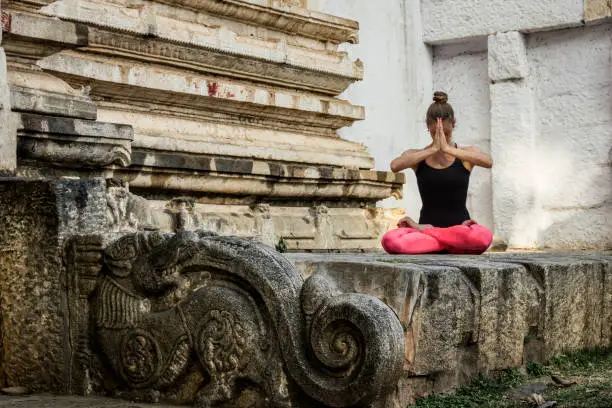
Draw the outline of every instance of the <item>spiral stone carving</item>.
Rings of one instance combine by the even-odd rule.
[[[160,360],[160,350],[154,338],[149,333],[138,330],[127,335],[123,340],[123,344],[120,350],[121,354],[121,373],[124,379],[135,387],[140,388],[146,385],[156,374],[159,368]]]
[[[314,400],[321,406],[338,407],[367,406],[397,384],[403,361],[403,330],[395,314],[382,302],[372,296],[340,293],[325,276],[315,275],[305,282],[287,260],[271,248],[252,240],[217,236],[202,231],[171,234],[144,232],[127,235],[110,244],[105,251],[105,270],[92,304],[99,355],[115,372],[117,382],[125,389],[146,392],[170,392],[186,374],[187,367],[196,364],[207,382],[191,392],[194,403],[200,407],[212,407],[238,400],[249,384],[254,386],[266,406],[297,407]],[[178,301],[171,303],[163,302],[174,292]],[[186,356],[192,356],[192,363],[185,362]]]

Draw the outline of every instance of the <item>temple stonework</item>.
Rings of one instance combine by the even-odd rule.
[[[0,47],[0,387],[22,387],[29,391],[210,407],[324,408],[329,407],[404,408],[422,396],[450,392],[480,374],[491,374],[574,350],[612,345],[612,259],[609,253],[486,254],[482,256],[395,256],[380,253],[380,236],[396,224],[403,211],[375,207],[381,199],[401,197],[404,175],[372,170],[375,162],[364,145],[339,137],[339,130],[365,118],[364,109],[338,97],[364,75],[364,67],[339,48],[358,42],[358,23],[313,10],[326,2],[314,0],[1,0]],[[500,189],[491,200],[481,195],[487,206],[506,205],[494,225],[519,211],[523,191]],[[515,187],[504,181],[504,165],[531,168],[510,160],[513,149],[497,149],[509,154],[496,159],[497,185]],[[522,45],[522,35],[503,33],[489,43],[520,57],[505,41]],[[398,84],[388,81],[408,95],[412,108],[392,110],[415,116],[418,91]],[[447,1],[401,3],[404,7],[432,7],[449,16]],[[491,85],[491,89],[508,86],[511,94],[524,88],[513,76]],[[426,88],[431,64],[428,73],[417,69],[409,79]],[[508,98],[506,106],[528,108],[530,99]],[[492,142],[516,137],[512,127]],[[472,65],[453,63],[452,69],[472,71]],[[416,139],[418,118],[408,130]],[[590,14],[603,11],[593,0]],[[448,39],[432,36],[429,41],[442,44]]]
[[[171,231],[172,199],[181,197],[189,208],[198,227],[228,235],[257,236],[267,244],[293,250],[378,250],[380,237],[396,221],[399,211],[376,209],[376,201],[401,194],[404,176],[372,170],[374,162],[363,145],[340,138],[336,131],[364,118],[364,109],[336,97],[363,76],[363,65],[338,49],[339,44],[358,42],[358,23],[306,9],[303,1],[214,0],[196,1],[127,1],[9,1],[3,3],[3,43],[8,73],[2,115],[9,115],[15,129],[3,129],[2,146],[17,145],[17,157],[3,157],[4,167],[22,177],[103,177],[120,181],[125,191],[148,200],[140,213],[125,214],[133,222]]]
[[[357,41],[357,23],[306,10],[301,1],[183,1],[156,2],[122,1],[3,1],[0,58],[0,305],[0,387],[19,387],[35,392],[115,397],[134,401],[179,403],[205,408],[226,406],[296,408],[370,406],[392,393],[402,372],[403,329],[394,311],[375,296],[344,292],[324,276],[305,279],[279,251],[294,250],[330,251],[378,249],[380,236],[394,219],[375,207],[378,200],[400,193],[404,178],[371,170],[374,161],[362,145],[341,139],[335,131],[364,118],[364,109],[335,97],[362,76],[362,66],[337,49],[340,43]]]

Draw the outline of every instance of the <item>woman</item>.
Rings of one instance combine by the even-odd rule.
[[[401,219],[396,230],[389,231],[382,239],[382,245],[387,252],[409,254],[441,252],[478,254],[486,251],[492,240],[491,232],[471,219],[466,204],[470,173],[474,166],[492,168],[492,158],[475,147],[459,147],[453,140],[453,131],[456,121],[452,106],[448,102],[448,96],[443,92],[436,92],[426,115],[426,123],[433,141],[427,148],[408,150],[391,162],[391,171],[397,172],[410,168],[415,171],[422,203],[419,224],[407,216]]]

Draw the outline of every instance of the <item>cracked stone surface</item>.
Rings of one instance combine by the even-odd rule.
[[[449,391],[468,382],[478,373],[487,373],[511,367],[519,367],[529,360],[544,361],[565,351],[612,345],[612,252],[575,252],[527,253],[488,253],[480,256],[423,255],[419,256],[400,256],[381,254],[288,254],[289,258],[304,276],[322,275],[332,280],[341,290],[365,293],[378,297],[390,306],[400,318],[405,331],[405,347],[404,376],[397,391],[385,407],[404,407],[418,396]]]

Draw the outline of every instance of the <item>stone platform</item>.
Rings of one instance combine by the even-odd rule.
[[[495,253],[478,256],[433,255],[429,256],[394,256],[383,254],[287,254],[304,277],[319,273],[330,277],[342,291],[366,293],[378,297],[391,307],[401,320],[405,333],[405,350],[404,373],[393,400],[386,403],[388,407],[404,407],[418,396],[449,391],[467,382],[478,373],[522,366],[529,360],[543,361],[569,350],[612,345],[612,252],[582,253]]]

